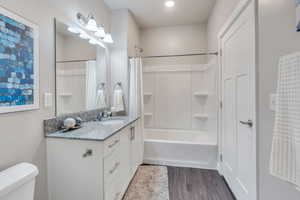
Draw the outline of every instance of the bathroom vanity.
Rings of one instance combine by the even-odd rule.
[[[46,135],[47,139],[48,176],[49,200],[121,200],[139,165],[142,164],[143,152],[143,138],[139,119],[131,119],[124,117],[103,121],[94,121],[83,123],[83,128],[67,133],[60,131]]]

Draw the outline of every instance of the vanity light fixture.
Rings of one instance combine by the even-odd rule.
[[[110,33],[107,33],[104,38],[103,41],[106,43],[110,43],[110,44],[114,43],[114,42]]]
[[[97,23],[93,15],[91,14],[88,15],[88,17],[86,17],[80,13],[77,13],[77,20],[80,25],[83,29],[87,30],[87,32],[84,31],[80,29],[79,28],[77,33],[80,33],[79,37],[83,39],[89,39],[89,42],[92,44],[96,44],[106,48],[106,47],[103,43],[103,42],[108,43],[114,43],[111,34],[107,33],[106,35],[105,30],[103,25],[102,25],[98,27],[97,24]],[[96,38],[89,34],[92,34],[99,38]],[[70,30],[68,31],[74,31],[70,26]]]
[[[104,26],[100,25],[102,26],[98,27],[98,29],[95,34],[95,36],[102,38],[104,38],[106,35],[104,28]]]
[[[168,8],[171,8],[175,6],[175,2],[173,0],[169,0],[165,2],[165,6]]]

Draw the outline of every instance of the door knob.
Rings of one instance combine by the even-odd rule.
[[[253,127],[253,121],[251,120],[247,120],[249,121],[240,121],[240,123],[244,125],[248,125],[249,127]]]

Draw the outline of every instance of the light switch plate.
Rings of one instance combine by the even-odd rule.
[[[45,93],[44,96],[44,107],[47,108],[54,106],[53,105],[53,94],[51,93]]]
[[[271,95],[270,93],[270,109],[271,111],[275,111],[276,109],[277,94],[276,93],[272,93]]]

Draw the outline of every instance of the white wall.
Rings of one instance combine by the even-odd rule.
[[[258,73],[259,87],[259,91],[258,101],[259,105],[258,110],[259,124],[258,128],[259,154],[259,192],[260,200],[281,200],[285,199],[292,200],[300,200],[300,192],[287,183],[271,176],[269,173],[269,165],[272,135],[274,120],[274,113],[269,110],[269,94],[275,92],[277,80],[278,60],[280,56],[291,53],[295,51],[300,51],[300,33],[295,32],[296,21],[295,4],[295,0],[258,0],[259,4],[259,68]]]
[[[206,52],[207,46],[206,28],[206,24],[196,24],[194,25],[187,25],[177,26],[163,27],[143,29],[141,31],[141,44],[144,50],[143,56],[171,55],[178,54],[190,54],[202,52]],[[171,58],[147,59],[144,60],[145,64],[149,63],[163,63],[161,62],[172,64],[187,63],[194,64],[203,63],[206,61],[205,56],[195,56],[191,57]]]
[[[212,12],[209,18],[207,26],[208,49],[208,50],[213,52],[218,50],[218,44],[217,37],[221,27],[222,27],[225,22],[237,4],[240,0],[217,0]]]
[[[112,36],[114,40],[114,44],[110,45],[111,53],[111,64],[110,73],[111,79],[110,84],[111,82],[111,88],[113,89],[115,85],[120,81],[125,94],[126,111],[128,111],[128,104],[129,82],[129,76],[128,65],[129,59],[128,61],[129,56],[134,56],[135,54],[134,46],[139,46],[139,29],[135,21],[130,12],[126,9],[119,10],[114,10],[112,13],[112,19],[111,26]]]
[[[37,179],[35,200],[47,200],[46,151],[46,145],[43,130],[43,120],[49,118],[54,117],[54,106],[50,109],[43,108],[43,93],[51,91],[54,95],[54,27],[53,18],[57,17],[74,19],[77,12],[81,12],[85,14],[92,12],[98,20],[109,26],[110,12],[106,7],[101,0],[90,0],[86,1],[76,0],[28,0],[24,1],[16,0],[0,0],[0,5],[13,11],[29,20],[34,22],[39,25],[40,29],[40,88],[41,110],[3,114],[0,115],[0,125],[1,129],[0,134],[0,170],[2,170],[23,161],[35,163],[39,168],[40,174]]]
[[[138,52],[136,52],[135,46],[140,46],[140,29],[133,16],[129,11],[128,18],[128,55],[131,56],[135,56],[139,55]]]

